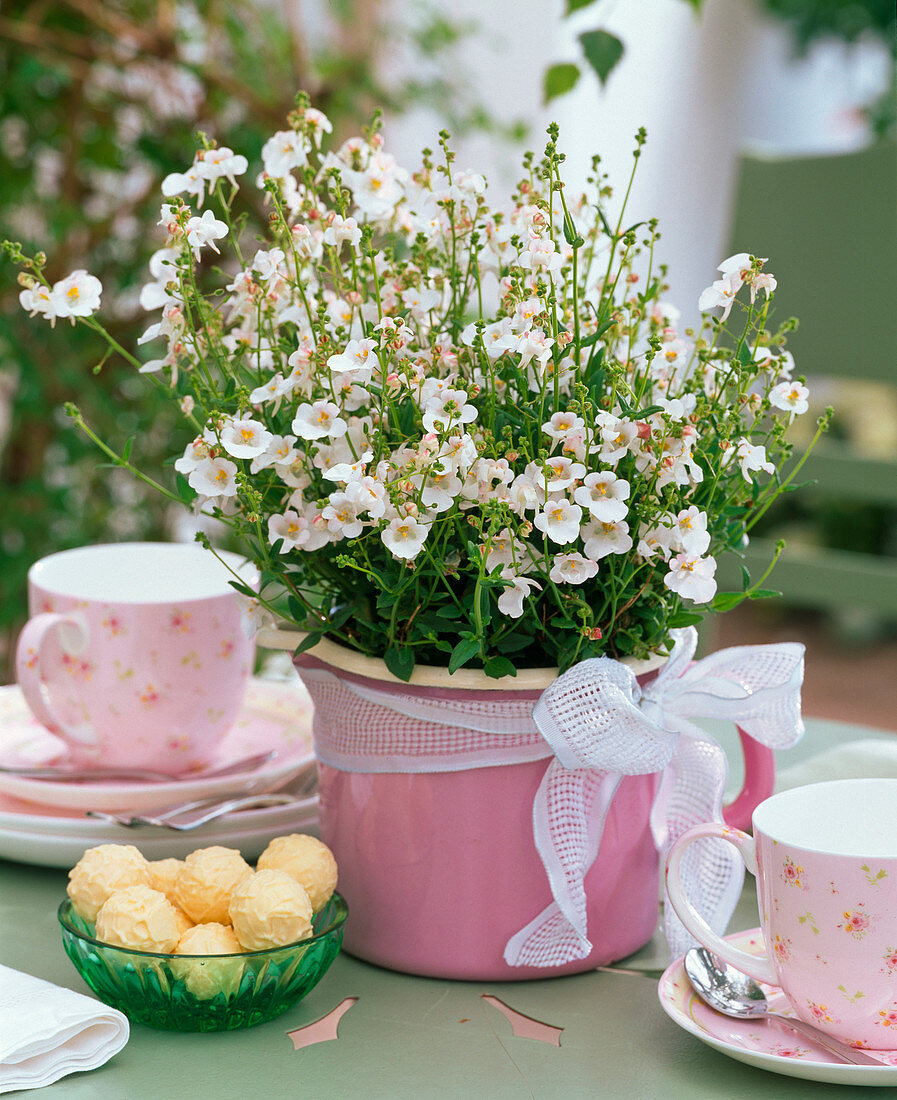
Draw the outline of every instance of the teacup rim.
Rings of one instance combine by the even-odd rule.
[[[879,834],[882,841],[889,840],[889,845],[861,845],[852,846],[848,843],[840,846],[797,839],[788,835],[788,829],[763,820],[785,803],[798,799],[817,798],[820,794],[831,797],[849,788],[868,791],[874,788],[889,790],[894,795],[894,805],[897,806],[897,777],[853,777],[821,781],[777,792],[756,806],[752,816],[752,823],[755,840],[759,835],[788,849],[833,859],[865,860],[871,859],[897,862],[897,831]]]
[[[190,550],[213,557],[211,552],[192,542],[168,542],[157,540],[126,540],[119,542],[94,543],[52,552],[32,563],[27,572],[28,584],[53,597],[77,601],[86,604],[107,604],[125,607],[147,607],[172,603],[185,605],[232,596],[234,591],[227,577],[222,573],[223,582],[218,590],[201,595],[172,597],[168,595],[146,598],[112,596],[102,599],[77,594],[59,581],[42,577],[42,572],[48,571],[49,563],[55,563],[64,558],[70,558],[99,551],[132,547],[151,548],[167,552],[171,550]],[[252,560],[241,554],[216,548],[214,554],[237,575],[246,570],[239,578],[251,587],[259,578],[258,568]]]

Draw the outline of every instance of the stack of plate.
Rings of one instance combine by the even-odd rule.
[[[86,817],[87,810],[150,813],[177,803],[215,796],[224,797],[288,787],[290,779],[313,766],[311,701],[301,684],[252,679],[237,720],[220,745],[209,769],[222,767],[254,754],[276,749],[276,757],[252,771],[205,779],[200,776],[155,783],[50,781],[0,773],[0,858],[55,867],[71,867],[88,847],[104,843],[133,843],[149,858],[182,857],[196,848],[215,844],[238,848],[250,860],[259,855],[273,837],[287,833],[315,831],[317,823],[317,800],[313,796],[293,804],[236,811],[191,831],[183,833],[157,827],[129,828]],[[0,687],[0,765],[58,763],[65,746],[32,717],[18,687]]]

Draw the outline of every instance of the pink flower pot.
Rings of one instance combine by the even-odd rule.
[[[586,876],[589,936],[594,948],[587,957],[553,968],[510,966],[502,957],[508,940],[553,901],[550,887],[533,838],[533,800],[548,763],[547,759],[449,772],[358,773],[320,764],[320,830],[339,863],[339,887],[350,906],[344,949],[367,961],[392,969],[428,976],[472,980],[522,980],[582,972],[620,959],[639,949],[652,937],[658,922],[659,860],[648,818],[660,775],[628,776],[623,779],[611,805],[597,859]],[[745,738],[747,781],[732,823],[747,822],[754,806],[772,791],[772,752]],[[354,674],[357,656],[340,665],[329,645],[325,664],[323,642],[313,652],[296,657],[297,668],[330,668],[362,687],[383,691],[393,679],[386,670],[375,678]],[[419,688],[424,695],[441,699],[471,692],[463,687]],[[542,689],[502,689],[534,703]],[[381,663],[361,657],[366,674]],[[478,690],[496,686],[483,678]],[[552,678],[550,670],[531,670]],[[308,682],[314,700],[317,685]]]

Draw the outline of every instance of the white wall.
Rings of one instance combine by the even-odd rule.
[[[546,122],[555,118],[561,125],[561,144],[568,157],[567,179],[572,188],[583,184],[593,152],[600,152],[619,197],[626,190],[636,129],[645,125],[649,137],[630,200],[631,221],[658,216],[663,237],[659,257],[670,265],[671,299],[682,308],[685,321],[695,320],[697,295],[710,281],[725,252],[738,152],[751,145],[792,152],[835,152],[864,143],[866,131],[852,104],[866,100],[887,80],[887,52],[875,44],[857,53],[838,43],[818,47],[807,61],[794,63],[784,29],[760,16],[752,0],[707,0],[699,15],[683,0],[606,0],[563,20],[563,0],[438,0],[450,19],[478,21],[482,32],[465,46],[461,59],[493,115],[502,120],[525,118],[532,130],[526,147],[541,148]],[[581,60],[577,34],[599,24],[622,38],[627,52],[603,91],[593,74],[585,71],[577,88],[545,109],[541,104],[543,73],[553,61]],[[518,177],[519,152],[482,135],[461,144],[458,164],[484,171],[499,194]],[[387,126],[387,141],[400,160],[414,161],[422,144],[432,144],[443,120],[419,111]],[[395,0],[396,17],[411,0]]]

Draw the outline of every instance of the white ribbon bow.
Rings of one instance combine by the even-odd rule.
[[[669,662],[643,691],[630,668],[605,657],[582,662],[561,675],[542,695],[533,710],[534,721],[555,754],[534,801],[534,840],[550,882],[554,901],[508,942],[504,959],[511,965],[551,966],[589,955],[584,878],[597,857],[607,813],[622,776],[663,772],[652,814],[652,825],[660,854],[686,829],[699,822],[722,819],[722,799],[727,777],[727,759],[717,742],[689,720],[694,717],[730,719],[756,740],[772,748],[787,748],[801,737],[800,688],[803,677],[803,646],[797,644],[733,647],[691,664],[697,641],[695,630],[673,631],[675,643]],[[744,866],[730,845],[710,841],[693,847],[682,877],[686,893],[711,926],[722,932],[740,895]],[[668,905],[665,930],[674,958],[692,942]]]
[[[672,632],[675,644],[667,664],[643,691],[630,668],[608,657],[584,661],[567,671],[542,693],[534,707],[519,698],[465,701],[463,692],[449,700],[356,683],[318,664],[310,653],[300,671],[315,702],[315,748],[319,759],[337,769],[359,772],[441,772],[518,763],[553,756],[533,802],[534,839],[555,901],[508,941],[504,956],[509,965],[556,966],[589,955],[584,878],[597,856],[608,810],[623,775],[663,773],[650,820],[660,854],[687,828],[702,821],[721,820],[728,765],[718,743],[688,719],[696,717],[729,719],[758,741],[772,748],[787,748],[801,737],[800,691],[803,675],[803,646],[792,643],[728,648],[692,664],[698,634],[692,628]],[[715,930],[723,931],[739,897],[744,867],[730,845],[710,839],[692,847],[683,861],[682,879],[690,898]],[[674,957],[692,942],[668,905],[665,926]],[[372,720],[371,706],[391,711],[393,718]]]

